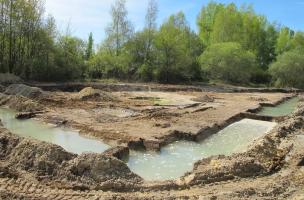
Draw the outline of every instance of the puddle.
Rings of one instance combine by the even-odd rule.
[[[298,104],[300,99],[299,97],[296,97],[291,99],[286,101],[287,102],[282,103],[277,106],[273,107],[266,107],[268,106],[263,107],[261,111],[257,114],[262,115],[275,117],[286,116],[292,113],[296,108]]]
[[[80,136],[78,132],[67,129],[54,127],[32,119],[28,120],[19,120],[15,119],[15,114],[17,114],[13,110],[4,108],[0,108],[0,118],[5,128],[6,128],[11,132],[17,135],[24,137],[30,137],[38,140],[47,142],[52,143],[58,145],[62,147],[68,151],[73,153],[80,154],[84,152],[90,152],[101,153],[110,148],[110,146],[100,141],[95,140],[87,138]]]
[[[201,159],[216,155],[229,155],[246,151],[249,145],[256,139],[262,136],[271,130],[277,123],[245,119],[231,125],[200,143],[183,141],[179,141],[162,148],[160,153],[146,152],[131,152],[128,164],[131,170],[147,180],[153,181],[154,180],[166,180],[175,179],[183,176],[186,172],[191,171],[195,162]]]

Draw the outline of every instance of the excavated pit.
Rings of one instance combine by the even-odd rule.
[[[304,128],[303,105],[295,114],[277,120],[277,117],[258,115],[249,110],[260,110],[262,105],[276,105],[293,95],[285,93],[260,93],[265,91],[237,94],[196,92],[187,89],[180,92],[173,93],[143,92],[115,92],[110,94],[113,98],[92,98],[74,98],[78,93],[60,92],[49,92],[47,96],[35,97],[11,94],[0,96],[1,105],[13,108],[22,104],[19,111],[28,111],[28,105],[35,107],[39,106],[39,111],[34,120],[17,121],[20,123],[44,123],[63,124],[67,127],[81,130],[82,135],[92,136],[99,140],[115,141],[122,146],[112,148],[101,154],[105,150],[88,149],[99,154],[87,153],[79,155],[68,153],[58,146],[10,135],[5,129],[0,128],[0,197],[6,199],[11,192],[18,197],[40,199],[64,198],[89,199],[94,196],[114,199],[198,199],[206,197],[228,199],[238,199],[263,197],[270,199],[277,197],[292,196],[293,192],[285,193],[291,184],[293,188],[301,188],[301,179],[294,179],[302,176],[298,169],[302,167],[304,154],[299,145],[292,146],[294,134],[300,134]],[[141,146],[153,152],[131,152],[128,163],[120,161],[130,153],[127,145],[133,143],[137,146]],[[80,146],[93,146],[95,145],[79,143],[69,135],[70,129],[60,128],[61,136],[51,138],[66,138]],[[32,192],[37,185],[46,189],[46,192]],[[139,172],[131,166],[138,161],[137,166],[146,170]],[[77,151],[64,148],[78,154],[84,152],[77,147]],[[152,94],[162,101],[156,103]],[[35,131],[41,137],[43,130]],[[2,119],[4,126],[8,127],[6,120]],[[275,120],[279,123],[277,127],[271,130],[276,125]],[[49,129],[57,129],[44,124]],[[162,98],[175,100],[163,101]],[[28,103],[23,105],[25,99]]]

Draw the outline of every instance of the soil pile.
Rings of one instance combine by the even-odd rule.
[[[214,102],[215,100],[212,96],[208,95],[204,95],[193,99],[192,100],[197,102],[208,103]]]
[[[21,83],[22,81],[23,80],[19,77],[15,75],[7,73],[3,74],[5,73],[0,73],[0,83],[5,85],[10,84],[17,83]]]
[[[88,100],[105,101],[113,101],[117,99],[114,96],[107,92],[105,92],[101,90],[92,88],[93,87],[87,87],[80,91],[75,97],[76,100],[81,100],[83,101]]]
[[[30,99],[40,99],[47,96],[46,92],[42,91],[40,88],[32,87],[22,84],[13,84],[8,87],[7,88],[4,93],[8,95],[16,95],[26,97]]]
[[[37,112],[43,110],[43,106],[42,106],[37,102],[28,98],[21,96],[14,96],[2,94],[0,94],[0,106],[8,106],[8,107],[18,111],[19,112]]]
[[[65,188],[76,189],[91,189],[114,190],[129,190],[142,182],[142,179],[130,171],[126,164],[116,158],[109,155],[99,154],[83,154],[79,156],[67,152],[62,148],[56,145],[29,139],[24,139],[11,134],[3,128],[0,128],[0,160],[2,160],[2,167],[0,167],[1,176],[8,177],[12,177],[25,178],[33,180],[37,180],[61,185]]]

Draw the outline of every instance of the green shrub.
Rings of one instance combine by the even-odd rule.
[[[293,50],[284,53],[278,57],[277,61],[272,64],[271,65],[269,71],[273,78],[273,83],[274,81],[275,86],[282,87],[289,87],[304,88],[304,52],[300,50]]]
[[[252,53],[243,49],[240,44],[231,42],[226,43],[220,43],[212,45],[206,49],[206,51],[201,55],[199,59],[202,70],[209,75],[211,79],[220,80],[230,83],[248,83],[250,80],[253,74],[256,70],[256,56]]]

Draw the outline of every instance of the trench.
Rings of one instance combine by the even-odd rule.
[[[271,130],[278,123],[246,119],[244,119],[229,126],[199,143],[187,141],[180,141],[170,144],[163,148],[159,153],[153,152],[131,152],[128,163],[129,168],[134,172],[142,177],[146,180],[154,181],[157,180],[167,180],[179,178],[187,172],[191,171],[195,162],[204,158],[217,155],[230,155],[234,153],[240,153],[246,151],[248,147],[251,143]]]
[[[300,100],[300,97],[294,97],[276,106],[263,106],[261,110],[257,113],[259,115],[275,117],[279,117],[286,116],[290,114],[294,111],[298,104]]]
[[[228,126],[222,130],[199,142],[183,141],[178,141],[161,148],[160,152],[136,151],[131,151],[129,158],[125,162],[132,171],[148,181],[161,181],[175,179],[181,177],[187,172],[191,171],[195,162],[207,157],[219,155],[231,155],[235,153],[241,153],[246,151],[250,145],[257,139],[263,136],[273,129],[278,124],[275,122],[264,121],[249,119],[245,118]],[[73,153],[80,154],[84,152],[102,153],[111,147],[100,141],[83,137],[76,131],[64,128],[52,126],[33,119],[25,120],[19,120],[15,119],[16,112],[10,109],[4,108],[0,108],[0,118],[5,128],[17,135],[24,137],[29,137],[61,146],[66,150]],[[293,112],[300,99],[296,97],[278,105],[277,107],[264,107],[256,114],[270,116],[284,116]]]

